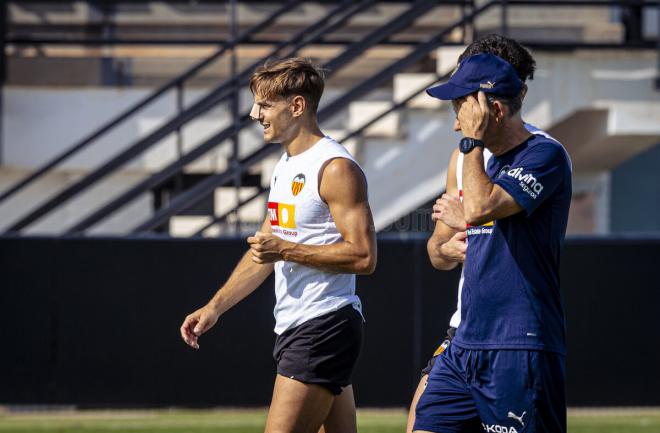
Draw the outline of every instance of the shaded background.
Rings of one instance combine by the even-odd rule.
[[[180,339],[178,329],[184,317],[208,299],[231,270],[245,249],[244,240],[106,239],[0,238],[0,268],[3,272],[0,299],[3,350],[0,359],[0,401],[21,404],[74,404],[83,407],[206,406],[261,406],[269,404],[275,368],[271,355],[274,338],[272,277],[251,296],[221,318],[219,324],[202,338],[199,352],[188,348]],[[656,366],[660,365],[658,311],[660,304],[660,278],[657,271],[660,241],[616,240],[569,240],[563,254],[561,278],[568,325],[567,392],[570,406],[637,405],[658,405],[660,381]],[[363,352],[354,376],[357,402],[361,406],[407,406],[419,377],[419,371],[440,342],[455,307],[459,271],[438,272],[429,265],[424,240],[379,241],[379,264],[375,275],[358,278],[358,292],[363,301],[366,320]]]

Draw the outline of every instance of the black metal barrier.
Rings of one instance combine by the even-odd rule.
[[[198,406],[263,406],[269,403],[275,369],[271,356],[274,334],[272,278],[241,304],[223,316],[215,328],[200,339],[201,350],[190,349],[180,339],[178,330],[184,316],[207,300],[226,277],[246,247],[243,240],[68,238],[0,238],[0,326],[2,349],[0,360],[0,404],[72,404],[87,407]],[[660,344],[660,240],[586,240],[567,242],[562,261],[562,283],[568,326],[567,390],[570,406],[628,405],[660,405]],[[362,297],[366,319],[363,352],[354,377],[358,406],[406,406],[410,400],[420,369],[443,337],[455,304],[458,272],[437,272],[429,265],[424,240],[394,241],[379,241],[379,263],[375,275],[358,278],[358,293]]]

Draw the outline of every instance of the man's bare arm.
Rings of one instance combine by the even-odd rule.
[[[511,195],[498,185],[493,184],[484,170],[483,153],[480,148],[476,148],[464,157],[464,209],[466,222],[471,225],[476,226],[492,221],[504,218],[522,211],[522,207],[515,201]]]
[[[466,248],[464,232],[456,230],[443,222],[439,215],[435,216],[442,199],[439,199],[434,207],[434,217],[436,224],[434,231],[427,243],[427,249],[432,266],[439,270],[451,270],[464,261]],[[456,181],[456,172],[457,166],[458,150],[456,149],[451,156],[447,172],[446,195],[458,198],[459,194]]]
[[[343,239],[337,243],[325,245],[307,245],[285,241],[274,235],[258,234],[250,240],[254,262],[265,263],[285,260],[316,268],[326,272],[369,274],[373,272],[376,266],[377,254],[375,231],[367,196],[367,184],[363,173],[356,164],[345,158],[335,158],[328,163],[322,172],[319,190],[320,196],[328,205],[335,224]]]
[[[464,210],[467,223],[476,226],[491,221],[504,218],[522,211],[522,207],[514,200],[512,196],[499,186],[492,183],[484,169],[483,149],[478,147],[464,156],[463,169]],[[458,116],[464,136],[482,140],[488,122],[490,109],[484,92],[478,92],[477,97],[469,94],[460,108]]]
[[[272,272],[274,267],[272,264],[257,264],[251,259],[252,255],[249,250],[243,256],[234,269],[226,283],[221,287],[207,304],[186,317],[180,329],[181,336],[186,343],[194,348],[199,348],[198,337],[210,329],[217,321],[219,317],[258,288]],[[271,233],[270,223],[267,217],[261,228],[262,233]]]

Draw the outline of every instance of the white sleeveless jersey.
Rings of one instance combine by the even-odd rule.
[[[357,163],[350,153],[340,144],[326,136],[303,153],[289,157],[285,152],[275,167],[271,181],[268,203],[268,212],[273,234],[285,240],[301,244],[316,245],[324,245],[340,242],[342,238],[331,216],[328,205],[319,196],[319,170],[330,160],[336,158],[345,158]],[[327,273],[317,269],[286,261],[277,261],[275,265],[275,284],[276,304],[273,312],[276,320],[275,332],[279,334],[308,320],[339,309],[349,304],[361,312],[361,303],[355,292],[355,274]]]
[[[452,316],[449,323],[450,327],[458,328],[461,321],[461,298],[464,279],[463,269],[461,269],[461,274],[458,287],[457,309]],[[457,187],[459,194],[459,198],[462,203],[463,199],[463,175],[462,171],[463,167],[464,154],[460,151],[458,154],[456,166],[456,177]],[[489,150],[484,148],[483,152],[484,160],[484,167],[485,169],[492,154]]]
[[[457,309],[450,319],[450,327],[458,328],[461,321],[461,298],[464,279],[463,271],[462,269],[458,287]],[[459,152],[457,160],[456,171],[457,188],[459,192],[459,197],[462,202],[463,198],[463,172],[462,174],[464,154]],[[531,133],[537,135],[541,135],[557,141],[544,131],[530,124],[525,123],[525,128]],[[489,160],[492,155],[491,152],[484,148],[484,168],[486,169]]]

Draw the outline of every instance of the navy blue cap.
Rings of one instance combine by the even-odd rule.
[[[519,94],[523,83],[518,77],[513,66],[498,56],[486,53],[471,56],[463,60],[446,83],[425,90],[431,96],[443,100],[451,100],[461,98],[478,91],[489,93],[505,97],[513,97]]]

